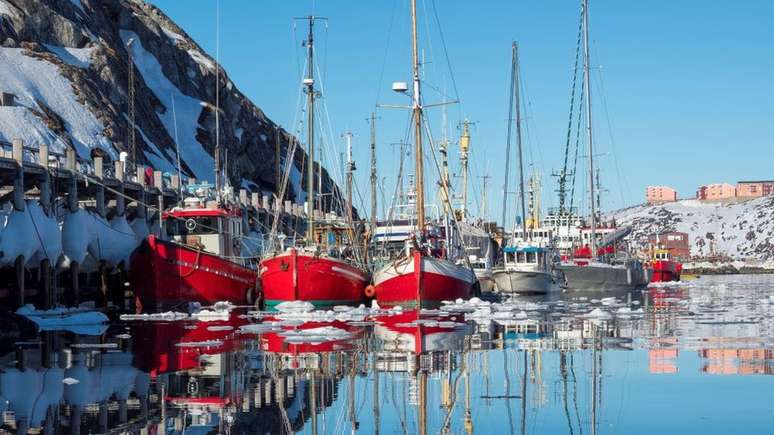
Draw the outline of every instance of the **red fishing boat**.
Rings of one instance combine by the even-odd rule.
[[[654,249],[652,260],[650,266],[652,269],[652,273],[651,282],[660,282],[679,281],[680,279],[682,268],[682,264],[674,260],[670,252],[664,249]]]
[[[425,219],[424,154],[422,142],[425,131],[423,124],[424,115],[421,91],[420,68],[416,25],[417,19],[416,4],[412,2],[411,12],[412,26],[412,113],[414,144],[416,191],[410,197],[407,231],[400,235],[390,235],[384,239],[394,245],[403,241],[404,247],[398,258],[388,259],[374,274],[374,288],[368,290],[369,296],[374,295],[380,306],[400,306],[421,308],[437,306],[441,301],[471,297],[477,279],[470,265],[456,225],[448,225],[456,221],[454,217],[434,221]],[[441,193],[447,213],[451,208],[448,172],[441,176]],[[409,85],[403,82],[393,83],[393,91],[404,93],[408,91]],[[393,222],[388,222],[383,227],[392,228]],[[375,234],[379,234],[381,229],[375,228]],[[376,245],[385,245],[376,240]]]
[[[329,225],[316,227],[313,240],[318,244],[290,248],[280,253],[269,255],[260,262],[260,275],[266,308],[272,308],[281,302],[301,300],[312,303],[318,308],[340,305],[351,305],[360,303],[369,280],[368,274],[355,265],[354,251],[347,247],[350,243],[346,238],[349,231],[346,227]],[[323,234],[327,236],[321,241]]]
[[[304,91],[307,96],[307,127],[308,153],[311,157],[306,159],[307,179],[306,196],[310,207],[306,222],[306,236],[301,245],[282,250],[282,240],[277,243],[276,229],[272,229],[269,239],[271,245],[267,256],[260,262],[260,274],[266,305],[270,308],[282,302],[299,300],[309,302],[319,307],[360,303],[369,278],[357,257],[351,213],[345,224],[334,217],[325,222],[316,222],[317,214],[323,214],[320,206],[321,200],[316,201],[315,190],[315,128],[314,124],[315,99],[319,92],[315,87],[314,68],[314,39],[313,28],[316,18],[309,16],[309,35],[305,43],[308,57],[307,64],[308,75],[303,81]],[[294,160],[289,158],[286,164],[285,176],[279,196],[283,198]],[[349,168],[350,174],[354,167],[350,157]],[[347,200],[346,208],[351,210],[351,200]]]
[[[473,287],[476,281],[476,276],[470,268],[458,265],[446,259],[429,256],[414,250],[411,255],[398,260],[377,271],[374,275],[374,289],[376,298],[380,306],[385,307],[396,306],[430,308],[439,306],[442,301],[460,298],[466,299],[471,297]]]
[[[227,301],[237,304],[259,304],[261,300],[257,272],[252,264],[241,256],[242,218],[238,211],[216,206],[206,207],[197,198],[188,198],[186,208],[176,208],[163,214],[168,241],[153,235],[148,236],[132,255],[131,260],[132,273],[130,281],[135,292],[137,310],[176,306],[192,302],[210,305],[219,301]]]

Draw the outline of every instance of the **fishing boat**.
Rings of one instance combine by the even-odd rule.
[[[219,301],[260,306],[262,299],[257,273],[256,260],[258,252],[250,252],[252,247],[262,244],[262,240],[252,243],[248,242],[249,226],[234,198],[222,165],[225,160],[225,153],[220,143],[220,86],[217,85],[215,118],[216,132],[214,156],[215,185],[204,184],[188,186],[190,196],[183,201],[182,205],[162,213],[162,226],[158,235],[149,235],[133,253],[130,260],[132,270],[130,282],[134,289],[136,310],[141,310],[164,307],[168,308],[196,302],[206,306]],[[216,62],[216,77],[220,76],[220,64]]]
[[[472,295],[476,277],[469,264],[464,249],[460,249],[459,235],[454,221],[447,215],[443,222],[433,222],[425,219],[424,161],[423,140],[423,104],[421,93],[420,68],[417,29],[417,17],[416,0],[411,1],[412,35],[412,110],[415,152],[416,201],[414,205],[415,217],[414,221],[415,230],[406,242],[404,253],[401,257],[384,265],[374,273],[373,280],[375,297],[381,307],[400,306],[417,308],[438,306],[444,299],[468,298]],[[404,81],[393,84],[393,91],[404,93],[408,91],[408,86]],[[450,197],[447,186],[443,183],[444,197],[447,201]],[[446,209],[451,208],[447,202]]]
[[[363,297],[365,288],[370,280],[356,253],[355,233],[351,218],[351,198],[347,205],[349,219],[343,223],[334,217],[318,224],[315,215],[322,213],[316,208],[315,193],[315,166],[314,162],[315,144],[315,100],[319,92],[315,87],[314,69],[314,23],[321,18],[311,16],[307,18],[309,25],[309,33],[305,42],[308,58],[307,76],[303,81],[307,99],[308,156],[307,161],[307,212],[306,237],[298,245],[283,249],[282,243],[272,243],[272,247],[260,262],[260,274],[266,306],[271,308],[282,302],[300,300],[310,302],[318,308],[359,303]],[[293,164],[292,153],[287,159],[285,186]],[[276,238],[276,230],[272,228],[271,241]],[[350,161],[350,169],[354,168]]]
[[[493,275],[497,291],[504,293],[546,293],[552,289],[554,283],[551,251],[550,246],[550,231],[529,227],[538,225],[539,219],[534,198],[537,190],[536,183],[530,182],[530,219],[527,214],[523,159],[521,125],[520,78],[518,54],[518,44],[514,41],[512,45],[509,119],[513,118],[514,108],[519,169],[519,201],[521,208],[521,229],[514,229],[511,243],[503,248],[503,264],[494,270]],[[509,122],[506,143],[506,166],[508,165],[511,137],[511,127]],[[504,219],[508,199],[504,197]],[[505,189],[507,192],[508,178],[506,168]]]
[[[575,252],[573,258],[562,261],[558,267],[564,274],[566,287],[575,290],[601,290],[628,289],[644,287],[649,281],[647,272],[641,262],[632,256],[624,249],[616,249],[616,245],[630,232],[631,228],[615,228],[601,240],[597,230],[597,210],[599,199],[597,195],[598,179],[595,181],[592,117],[592,96],[590,82],[588,0],[582,2],[583,52],[583,87],[586,121],[586,130],[590,216],[590,230],[588,234],[587,244]]]
[[[150,234],[131,255],[131,275],[130,282],[136,293],[136,307],[139,311],[157,308],[169,308],[196,301],[203,305],[211,305],[219,301],[228,301],[235,304],[260,305],[262,297],[258,283],[257,271],[254,263],[249,260],[249,256],[243,255],[243,220],[239,209],[193,197],[186,199],[184,207],[173,208],[162,215],[167,239]]]
[[[504,262],[503,266],[494,270],[493,277],[497,291],[503,293],[547,293],[553,289],[555,281],[550,264],[551,251],[543,247],[528,245],[524,246],[510,246],[503,249],[504,257]]]
[[[682,264],[674,259],[670,251],[665,249],[653,249],[652,258],[649,265],[652,270],[650,282],[660,282],[681,281]]]

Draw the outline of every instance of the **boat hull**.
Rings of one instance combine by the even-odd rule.
[[[495,290],[496,284],[493,278],[493,272],[489,269],[484,270],[478,269],[474,269],[474,272],[479,284],[480,288],[482,292],[492,292]]]
[[[680,281],[681,267],[679,263],[672,261],[657,260],[652,263],[652,274],[650,282],[659,282]]]
[[[227,301],[239,305],[252,304],[257,296],[257,271],[218,256],[177,243],[162,240],[150,234],[132,255],[130,281],[138,301],[140,310],[179,306],[191,302],[197,302],[203,305],[210,305],[220,301]]]
[[[550,292],[554,283],[550,273],[538,271],[524,271],[512,269],[502,269],[494,271],[493,276],[497,291],[503,293],[541,294]]]
[[[375,273],[374,282],[376,300],[381,307],[401,306],[407,308],[434,308],[439,306],[443,300],[454,300],[458,298],[469,299],[472,295],[476,277],[471,269],[455,264],[447,260],[430,257],[414,252],[412,256],[386,266]]]
[[[299,300],[312,303],[318,308],[330,307],[336,305],[348,305],[359,304],[362,300],[369,277],[359,269],[342,260],[317,256],[309,253],[292,249],[261,261],[260,266],[260,274],[266,307],[270,309],[283,302]]]
[[[649,277],[641,263],[635,261],[620,265],[614,265],[592,262],[582,264],[572,263],[563,263],[558,267],[564,274],[566,282],[566,287],[572,290],[603,290],[632,289],[645,287],[649,281]]]

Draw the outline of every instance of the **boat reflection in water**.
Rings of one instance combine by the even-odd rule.
[[[39,332],[14,316],[16,338],[0,340],[0,407],[3,433],[132,433],[381,433],[397,431],[407,433],[652,433],[668,421],[671,429],[686,433],[711,430],[732,434],[741,423],[752,432],[765,433],[770,417],[770,392],[774,385],[774,330],[772,277],[713,277],[618,295],[554,292],[551,299],[536,296],[516,298],[496,305],[481,301],[445,305],[443,310],[371,311],[364,308],[294,314],[233,312],[207,320],[130,321],[73,330]],[[720,400],[722,387],[744,388],[747,400]],[[703,415],[717,415],[708,428]],[[659,412],[659,420],[638,418]]]

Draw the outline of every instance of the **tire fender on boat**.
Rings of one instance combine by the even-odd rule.
[[[369,285],[365,287],[364,292],[365,296],[369,298],[373,298],[375,295],[375,288],[373,285]]]

